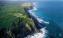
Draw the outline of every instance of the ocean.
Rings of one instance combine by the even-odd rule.
[[[46,38],[63,38],[63,2],[62,1],[38,1],[38,2],[36,2],[36,6],[35,9],[31,12],[34,13],[36,16],[38,16],[38,18],[41,18],[42,20],[47,21],[49,22],[49,24],[45,25],[46,28],[45,28],[47,31],[44,32],[47,32],[47,37]],[[22,2],[19,2],[19,3],[22,3]],[[39,36],[41,33],[39,33]],[[38,35],[37,33],[36,35]],[[35,2],[34,3],[35,3]],[[44,30],[43,31],[44,31]],[[48,32],[47,31],[48,31]],[[43,35],[42,36],[43,36]],[[45,36],[46,36],[46,35]]]
[[[35,15],[44,20],[49,22],[49,25],[45,26],[48,31],[48,37],[46,38],[62,38],[63,36],[63,2],[61,1],[42,1],[40,2],[35,2],[37,3],[36,6],[37,10],[33,11],[35,14]]]
[[[38,17],[43,19],[47,21],[49,20],[53,20],[55,23],[59,25],[59,29],[60,27],[63,31],[63,2],[61,1],[44,1],[40,2],[37,2],[37,10],[33,12],[35,12],[35,13]],[[56,24],[56,26],[57,26],[57,25]]]

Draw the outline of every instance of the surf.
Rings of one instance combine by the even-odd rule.
[[[38,32],[31,35],[29,35],[26,37],[24,38],[46,38],[48,30],[47,32],[46,27],[42,27],[44,28],[38,29],[42,32]],[[33,12],[38,10],[36,6],[36,3],[33,3],[33,9],[28,10],[28,12],[32,17],[36,18],[37,21],[42,24],[42,23],[47,24],[49,24],[49,22],[45,21],[37,16],[36,14],[35,16],[35,12]]]

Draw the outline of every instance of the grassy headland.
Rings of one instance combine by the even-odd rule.
[[[24,8],[29,8],[30,7],[30,4],[26,6],[24,6],[25,4],[22,4],[22,5],[17,5],[17,4],[3,4],[3,5],[0,5],[0,28],[2,30],[2,29],[6,29],[7,31],[6,31],[6,34],[8,31],[9,37],[6,38],[9,38],[9,37],[16,37],[16,35],[15,34],[17,34],[17,35],[19,34],[18,32],[20,32],[20,30],[19,29],[21,29],[21,32],[22,32],[21,34],[24,32],[25,35],[22,35],[23,38],[26,34],[28,34],[27,32],[29,32],[32,31],[35,27],[34,21],[31,18],[29,18],[29,16],[26,14],[26,11],[24,10]],[[2,34],[0,34],[1,36],[0,37],[3,38],[4,36],[3,36],[4,34],[3,33]],[[10,33],[9,33],[10,30]],[[14,33],[14,32],[16,32]],[[29,7],[28,6],[29,6]],[[4,31],[4,30],[3,30]],[[5,33],[5,32],[4,33]],[[12,34],[13,33],[13,34]],[[14,36],[13,35],[14,35]]]

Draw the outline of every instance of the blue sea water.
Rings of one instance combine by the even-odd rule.
[[[63,31],[63,2],[61,1],[41,1],[43,2],[38,2],[37,6],[38,4],[37,9],[39,10],[35,11],[35,13],[36,15],[43,19],[47,21],[49,20],[53,20],[57,25],[56,26],[58,25],[60,29],[61,28]]]
[[[49,21],[50,23],[50,24],[46,26],[48,31],[48,37],[46,38],[63,38],[63,1],[40,1],[42,2],[38,2],[37,7],[37,11],[35,11],[35,14],[40,18],[46,21]]]

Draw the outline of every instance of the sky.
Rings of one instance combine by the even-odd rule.
[[[1,1],[63,1],[63,0],[0,0]]]

